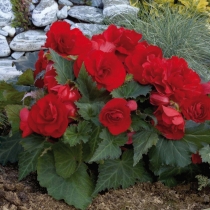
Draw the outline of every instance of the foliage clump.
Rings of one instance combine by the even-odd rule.
[[[12,7],[12,11],[13,11],[15,17],[12,21],[12,26],[15,27],[20,27],[25,29],[26,31],[31,25],[31,20],[29,19],[30,15],[29,6],[31,2],[31,0],[11,0]]]

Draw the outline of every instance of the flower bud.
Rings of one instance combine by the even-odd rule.
[[[131,111],[133,111],[137,110],[137,104],[135,100],[129,100],[127,103],[127,105]]]
[[[151,104],[156,106],[165,105],[169,105],[170,102],[168,97],[165,95],[163,95],[157,92],[152,92],[150,95],[150,102]]]

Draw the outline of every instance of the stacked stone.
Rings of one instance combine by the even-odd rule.
[[[92,35],[100,33],[108,27],[103,24],[104,19],[116,16],[132,15],[137,16],[138,9],[131,6],[130,7],[129,0],[33,0],[29,7],[29,11],[31,12],[31,18],[32,24],[37,29],[25,31],[23,28],[15,28],[10,25],[14,17],[10,0],[0,0],[0,72],[0,80],[5,80],[21,74],[12,64],[13,61],[22,57],[25,53],[40,50],[44,44],[46,39],[46,33],[49,29],[52,23],[58,20],[63,20],[69,22],[72,28],[79,28],[86,36],[91,37]],[[8,40],[12,39],[11,42]]]

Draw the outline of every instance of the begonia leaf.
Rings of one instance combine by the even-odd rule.
[[[103,160],[108,159],[115,159],[119,158],[122,152],[120,146],[123,146],[127,141],[127,134],[124,133],[116,136],[112,135],[107,129],[103,129],[99,136],[99,137],[104,140],[102,141],[98,144],[98,147],[93,155],[93,156],[90,161],[90,162]]]
[[[39,51],[34,51],[36,52],[30,52],[26,53],[26,55],[17,60],[13,62],[16,67],[17,70],[25,72],[23,71],[26,71],[28,69],[35,70],[35,63],[37,62],[38,56]]]
[[[134,167],[137,164],[142,157],[143,154],[147,154],[148,151],[152,146],[157,144],[159,138],[158,137],[157,133],[153,132],[154,131],[150,131],[144,130],[146,131],[141,131],[136,133],[132,136],[134,151]]]
[[[69,178],[65,179],[60,176],[56,173],[54,158],[52,150],[48,152],[39,158],[37,169],[38,176],[38,180],[41,186],[47,188],[48,194],[58,200],[64,199],[67,204],[72,205],[79,209],[85,210],[88,206],[91,203],[92,199],[91,195],[93,191],[93,183],[91,178],[87,172],[87,166],[83,163],[81,163],[76,171]]]
[[[151,90],[151,86],[147,85],[147,86],[140,85],[140,84],[134,81],[131,81],[124,84],[124,85],[112,91],[111,94],[114,98],[136,98],[141,95],[146,96]]]
[[[54,63],[53,65],[56,70],[57,75],[56,78],[57,82],[60,84],[66,84],[66,83],[68,80],[73,81],[75,77],[74,78],[73,67],[73,61],[68,60],[64,58],[54,51],[55,50],[50,49],[51,59],[52,59]]]
[[[187,124],[184,137],[181,139],[186,142],[192,146],[192,145],[194,146],[194,150],[190,150],[194,153],[199,149],[203,147],[203,143],[205,143],[210,144],[210,137],[209,139],[210,133],[210,125],[209,125],[206,123],[198,124],[191,122]]]
[[[13,85],[9,84],[5,83],[7,82],[1,81],[0,82],[0,109],[2,109],[8,104],[22,104],[22,101],[21,101],[24,96],[25,92],[20,92],[13,87]]]
[[[82,118],[83,117],[86,120],[90,120],[97,125],[99,125],[99,118],[98,116],[101,110],[104,105],[104,102],[87,103],[83,103],[77,102],[75,103],[78,108],[79,108],[78,112]]]
[[[185,142],[180,140],[178,141],[172,140],[168,140],[160,137],[156,145],[156,146],[151,148],[149,153],[149,157],[151,166],[151,170],[154,172],[158,170],[161,165],[170,165],[176,167],[184,167],[190,164],[191,162],[191,153],[188,146]]]
[[[152,126],[152,125],[145,121],[146,120],[141,119],[141,117],[137,115],[131,115],[132,121],[132,122],[131,126],[134,131],[137,131],[143,128],[143,129],[147,130],[150,130]]]
[[[69,178],[76,170],[78,166],[78,164],[82,157],[82,148],[81,144],[76,146],[72,147],[61,142],[60,142],[53,145],[53,150],[55,162],[55,166],[57,174],[65,179],[65,178]]]
[[[16,133],[12,135],[14,136],[8,137],[10,136],[5,137],[1,137],[0,135],[0,162],[3,166],[4,165],[9,162],[14,163],[18,161],[18,156],[23,150],[23,148],[20,143],[21,139],[21,135],[20,133]]]
[[[9,105],[5,106],[6,115],[7,115],[9,123],[11,124],[11,128],[12,134],[17,133],[15,132],[19,132],[20,120],[19,114],[21,109],[25,106],[22,105]]]
[[[29,174],[32,172],[36,171],[38,159],[41,154],[46,148],[49,148],[53,145],[49,142],[45,141],[45,139],[43,136],[37,135],[31,135],[22,139],[20,142],[24,149],[24,151],[20,153],[19,157],[19,161],[18,163],[19,167],[18,174],[18,180],[22,180],[24,178]]]
[[[100,102],[101,101],[106,102],[110,97],[108,93],[105,89],[98,89],[96,84],[88,74],[83,65],[83,66],[80,71],[77,79],[78,87],[79,90],[82,96],[82,97],[79,102],[82,103]]]
[[[94,194],[96,194],[101,191],[106,189],[110,189],[111,188],[116,189],[120,187],[125,188],[130,186],[134,184],[138,181],[151,181],[151,176],[150,178],[149,174],[145,171],[142,160],[137,165],[133,166],[133,152],[129,150],[124,152],[121,159],[111,160],[105,160],[104,163],[99,165],[99,174],[98,179],[95,190],[94,189]]]
[[[77,125],[73,125],[75,124],[70,125],[66,130],[63,136],[63,141],[71,146],[75,146],[77,144],[82,142],[83,141],[84,143],[88,141],[89,139],[90,134],[92,129],[91,128],[91,124],[87,121],[82,121]]]
[[[199,153],[202,159],[202,162],[205,162],[210,164],[210,146],[208,145],[205,146],[199,150]]]
[[[34,84],[34,80],[33,71],[31,69],[27,69],[24,73],[23,71],[23,74],[18,77],[18,80],[16,84],[19,85],[32,85]]]

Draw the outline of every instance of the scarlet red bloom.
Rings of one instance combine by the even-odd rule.
[[[192,163],[195,164],[201,164],[202,163],[202,159],[198,152],[196,154],[192,154],[191,159],[192,159]]]
[[[43,50],[41,50],[38,55],[38,59],[36,63],[35,64],[34,79],[35,77],[35,86],[41,88],[43,88],[44,84],[42,76],[40,74],[40,78],[36,78],[41,72],[46,70],[46,67],[48,63],[48,61],[45,55]]]
[[[94,81],[96,81],[98,88],[102,88],[103,87],[109,91],[111,92],[113,89],[117,88],[123,84],[125,80],[126,74],[126,72],[123,65],[113,53],[108,53],[96,50],[88,56],[85,60],[85,66],[87,71],[92,77]]]
[[[44,76],[44,85],[48,90],[49,93],[51,93],[51,89],[57,85],[58,85],[58,84],[55,77],[57,76],[57,74],[55,70],[52,65],[52,63],[48,64],[46,72]]]
[[[68,114],[67,114],[69,119],[69,123],[71,122],[76,118],[77,114],[77,108],[75,104],[73,103],[78,100],[80,100],[78,99],[82,97],[81,96],[78,90],[74,87],[70,87],[70,86],[66,84],[67,85],[58,85],[52,88],[51,89],[52,92],[55,93],[58,98],[63,102],[66,107],[67,111],[68,109]]]
[[[190,99],[186,100],[181,104],[183,104],[182,108],[182,112],[186,118],[186,119],[196,121],[194,122],[201,123],[207,120],[210,120],[210,99],[209,97],[205,95],[201,95],[200,97],[195,97],[194,99]]]
[[[169,105],[170,101],[168,97],[168,96],[161,94],[157,92],[151,92],[150,97],[150,102],[151,104],[156,106],[165,105]]]
[[[125,99],[119,98],[114,98],[105,104],[99,115],[99,119],[102,124],[106,127],[107,127],[111,134],[116,135],[117,135],[124,132],[129,128],[131,124],[131,120],[130,113],[131,111],[127,105],[127,101]]]
[[[184,136],[184,132],[185,122],[182,116],[179,112],[174,109],[170,107],[166,107],[162,105],[163,106],[159,106],[157,110],[154,113],[154,114],[157,119],[158,123],[156,126],[157,129],[168,139],[174,140],[178,140],[182,138]]]
[[[68,112],[65,105],[53,94],[49,94],[37,101],[37,103],[33,105],[30,111],[28,119],[28,123],[30,128],[35,132],[42,135],[46,136],[50,136],[54,138],[58,138],[62,136],[66,129],[68,125]]]
[[[91,43],[89,39],[83,35],[83,34],[80,30],[76,28],[74,29],[70,29],[70,25],[67,22],[63,21],[56,21],[58,22],[54,22],[50,28],[50,30],[46,33],[47,37],[44,47],[50,48],[54,50],[60,54],[65,56],[66,55],[77,55],[84,52],[84,51],[89,49],[91,47]]]
[[[153,83],[150,78],[149,79],[145,76],[148,74],[144,73],[145,69],[144,70],[145,64],[146,63],[151,61],[152,62],[155,57],[162,58],[162,52],[160,48],[155,46],[149,46],[145,43],[139,43],[136,47],[132,54],[131,54],[126,58],[125,62],[127,69],[128,73],[133,74],[135,80],[142,84],[148,84]],[[150,74],[155,74],[153,73],[157,70],[155,68],[149,69]],[[162,72],[158,72],[160,78],[162,76]],[[159,68],[159,63],[158,66]]]
[[[29,111],[27,108],[22,108],[24,109],[21,109],[19,116],[20,114],[20,129],[23,131],[22,136],[23,138],[33,133],[33,130],[29,127],[28,123]]]

